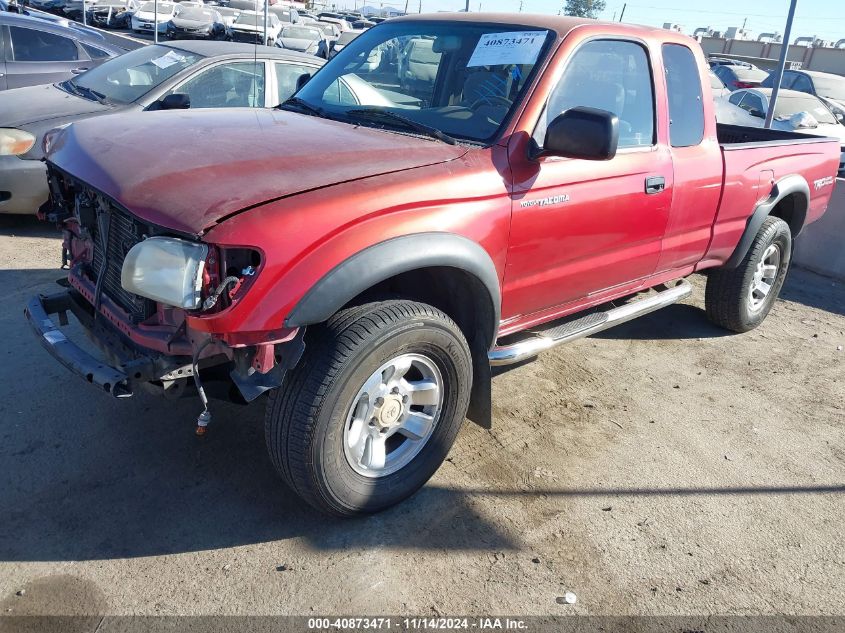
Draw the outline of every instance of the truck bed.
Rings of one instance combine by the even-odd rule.
[[[717,123],[717,140],[724,150],[728,150],[759,146],[763,144],[769,145],[802,144],[817,142],[825,142],[831,140],[826,137],[810,135],[782,130],[751,127]]]
[[[809,184],[811,198],[806,220],[808,224],[821,216],[826,208],[833,190],[833,185],[840,154],[840,140],[828,137],[816,136],[780,130],[721,124],[717,124],[717,137],[722,153],[724,176],[722,197],[714,225],[711,243],[701,267],[721,264],[730,256],[744,231],[751,211],[771,194],[774,183],[789,175],[798,174]]]

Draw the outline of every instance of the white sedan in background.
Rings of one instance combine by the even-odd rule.
[[[152,32],[156,27],[159,33],[166,33],[167,29],[167,23],[182,10],[182,6],[177,3],[165,2],[159,2],[156,14],[156,7],[154,2],[144,2],[131,18],[131,27],[134,32]]]

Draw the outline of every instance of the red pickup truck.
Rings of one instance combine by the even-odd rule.
[[[107,393],[123,398],[146,384],[173,398],[190,392],[203,400],[198,432],[210,421],[206,392],[216,386],[240,401],[266,401],[266,439],[271,459],[286,482],[316,508],[339,515],[373,512],[397,503],[421,487],[444,460],[466,416],[489,425],[491,367],[530,359],[542,351],[676,302],[689,294],[688,274],[707,271],[706,311],[712,322],[739,333],[752,329],[764,320],[785,280],[795,235],[826,211],[841,153],[838,141],[779,131],[716,125],[704,58],[696,41],[669,31],[559,17],[474,13],[410,16],[387,21],[361,34],[312,77],[302,76],[298,93],[274,110],[185,110],[121,115],[76,123],[45,137],[52,205],[42,213],[64,228],[63,259],[69,272],[65,291],[31,299],[27,316],[51,355]],[[100,350],[99,359],[67,339],[62,329],[70,312],[81,321]]]

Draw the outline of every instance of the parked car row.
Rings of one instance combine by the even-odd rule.
[[[838,177],[845,177],[845,128],[842,124],[842,116],[833,114],[825,102],[815,96],[803,92],[781,88],[773,114],[772,128],[816,136],[825,136],[840,139],[841,151]],[[772,88],[761,88],[742,89],[732,92],[727,99],[716,99],[717,120],[721,123],[751,127],[763,127],[766,116],[770,108]]]
[[[780,87],[813,95],[821,99],[835,115],[845,115],[845,77],[836,74],[807,70],[785,69]],[[775,73],[765,71],[747,62],[725,58],[712,57],[708,60],[712,71],[726,86],[731,91],[760,87],[773,89]]]
[[[34,214],[48,198],[42,145],[45,132],[86,118],[123,112],[186,108],[274,107],[285,101],[295,92],[299,78],[316,72],[324,62],[316,56],[228,42],[187,41],[146,46],[114,58],[91,70],[67,80],[0,93],[0,213]]]
[[[93,29],[89,29],[73,23],[69,26],[32,16],[0,11],[0,47],[5,42],[5,57],[0,54],[0,90],[47,83],[62,80],[95,67],[109,59],[127,51],[106,40],[102,34]]]

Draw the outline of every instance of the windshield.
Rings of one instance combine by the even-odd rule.
[[[354,110],[368,109],[398,114],[418,125],[424,125],[453,137],[480,142],[491,139],[508,117],[532,78],[535,65],[544,55],[552,36],[550,31],[503,24],[487,25],[459,22],[386,22],[361,34],[346,46],[296,94],[299,99],[326,116],[360,124],[372,124],[373,116],[364,116]],[[384,128],[388,117],[382,117]]]
[[[201,21],[205,20],[210,21],[214,20],[214,16],[215,12],[211,10],[191,7],[181,10],[178,18],[188,20]]]
[[[816,93],[822,96],[839,101],[845,101],[845,78],[837,77],[813,76],[813,81],[816,89]]]
[[[837,120],[823,103],[816,98],[808,95],[794,96],[781,94],[778,98],[774,114],[775,119],[788,118],[797,113],[802,112],[807,112],[813,116],[819,124],[838,124]]]
[[[172,76],[199,61],[200,56],[179,50],[157,45],[151,45],[134,50],[105,62],[71,80],[73,85],[89,89],[102,95],[110,101],[121,103],[133,102]]]
[[[158,14],[168,14],[172,13],[174,6],[172,3],[158,3]],[[144,12],[151,13],[155,12],[155,2],[147,2],[140,6],[139,11]]]
[[[284,38],[292,38],[299,39],[316,40],[322,37],[320,32],[314,29],[298,27],[287,27],[282,30],[281,37]]]
[[[341,45],[345,45],[347,44],[356,38],[361,34],[360,32],[350,31],[345,31],[338,37],[337,44]]]
[[[234,24],[238,25],[263,26],[264,22],[264,14],[244,14],[242,13],[236,17]],[[274,24],[275,15],[268,15],[268,24]]]

